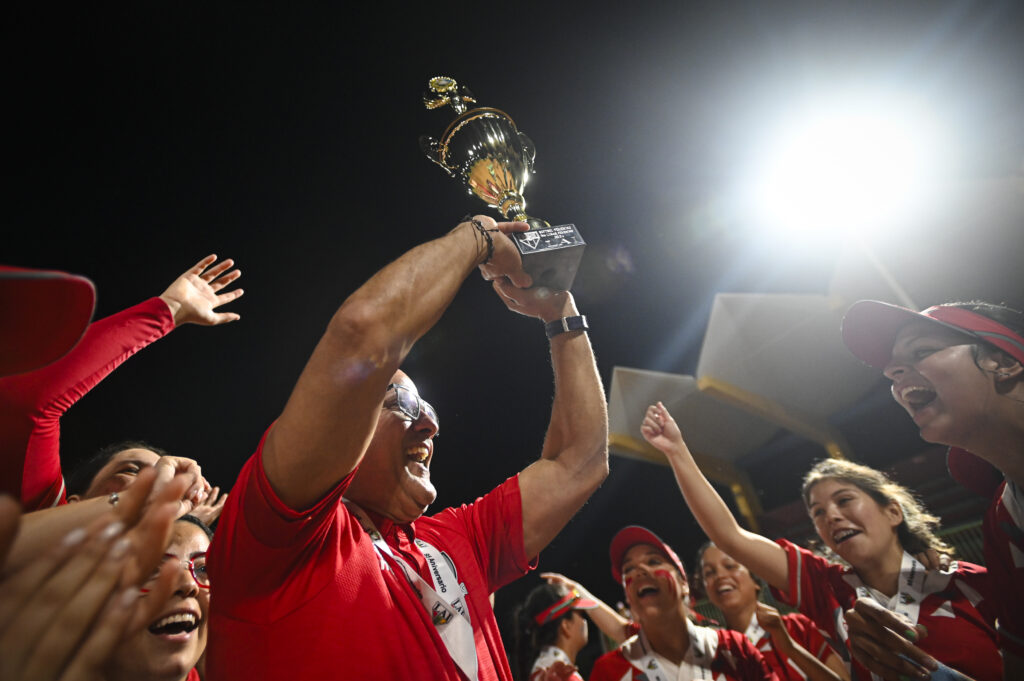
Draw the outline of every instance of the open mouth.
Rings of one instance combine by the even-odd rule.
[[[188,612],[180,612],[163,617],[152,624],[148,629],[150,633],[162,636],[174,636],[191,633],[199,626],[199,619],[194,613]]]
[[[859,530],[849,529],[845,529],[835,532],[833,535],[833,540],[836,545],[838,545],[855,536],[861,533]]]
[[[657,594],[659,590],[656,586],[650,585],[646,585],[641,587],[637,591],[637,596],[640,598],[651,595]]]
[[[735,587],[728,585],[724,585],[717,589],[717,593],[720,595],[732,592],[736,590]]]
[[[406,450],[406,454],[409,459],[418,463],[425,464],[429,458],[430,454],[430,449],[425,445],[420,445],[418,446],[412,447]]]
[[[903,401],[915,411],[921,409],[934,401],[938,394],[933,390],[919,386],[911,386],[901,391],[901,397]]]

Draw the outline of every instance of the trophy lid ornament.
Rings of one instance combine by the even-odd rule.
[[[567,291],[575,275],[585,243],[573,225],[550,226],[546,221],[528,216],[523,191],[534,169],[535,148],[530,138],[520,131],[507,113],[496,108],[475,106],[478,102],[471,92],[450,76],[435,76],[428,81],[428,89],[423,96],[423,102],[428,111],[450,105],[457,114],[439,138],[427,135],[420,136],[420,145],[427,158],[465,186],[468,192],[499,211],[505,219],[527,222],[531,228],[528,232],[515,234],[513,238],[523,258],[524,268],[533,277],[535,284]]]

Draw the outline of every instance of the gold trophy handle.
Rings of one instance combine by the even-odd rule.
[[[453,169],[449,167],[440,160],[440,145],[437,139],[428,135],[422,135],[419,139],[420,148],[428,159],[443,169],[449,176],[454,177],[455,173]]]

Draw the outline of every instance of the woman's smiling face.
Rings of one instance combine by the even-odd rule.
[[[855,568],[874,562],[892,550],[894,545],[899,546],[897,528],[903,520],[902,512],[895,502],[882,506],[873,497],[853,483],[834,478],[826,478],[815,484],[808,492],[808,510],[818,535],[829,548]]]
[[[740,611],[757,601],[758,587],[747,568],[720,550],[717,546],[711,545],[706,549],[701,557],[701,576],[708,599],[725,614]]]
[[[685,600],[689,593],[688,583],[684,575],[680,575],[674,564],[655,546],[648,544],[636,544],[624,553],[621,569],[624,589],[631,612],[641,624],[652,615],[679,608],[680,600]]]
[[[894,398],[908,413],[917,425],[922,438],[929,442],[967,447],[981,425],[995,395],[993,376],[976,363],[973,339],[968,336],[924,322],[914,322],[902,328],[896,338],[891,359],[883,372],[892,382],[891,390]]]

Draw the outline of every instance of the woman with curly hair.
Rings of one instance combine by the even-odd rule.
[[[999,644],[1003,655],[1006,680],[1024,677],[1024,490],[1024,314],[1009,307],[979,301],[938,305],[919,312],[876,301],[859,301],[849,309],[843,320],[843,338],[850,351],[865,363],[881,370],[892,383],[892,395],[916,423],[924,441],[949,445],[948,464],[951,475],[966,486],[992,498],[984,523],[985,561],[997,599]]]
[[[687,504],[712,542],[760,576],[774,589],[776,594],[811,619],[832,640],[846,644],[849,637],[844,612],[860,598],[877,602],[881,607],[898,613],[909,622],[908,636],[920,640],[920,648],[931,657],[923,656],[911,673],[922,679],[939,667],[935,660],[980,681],[1000,681],[1002,667],[992,624],[994,619],[982,596],[987,591],[985,569],[967,563],[953,564],[948,570],[928,570],[911,552],[949,550],[933,534],[934,518],[927,515],[911,494],[878,471],[846,461],[828,460],[815,465],[805,479],[802,494],[817,533],[824,544],[848,565],[837,564],[783,539],[774,541],[741,528],[726,505],[698,468],[674,419],[661,403],[649,407],[640,430],[648,442],[666,454]],[[854,661],[855,678],[871,678],[867,669]]]

